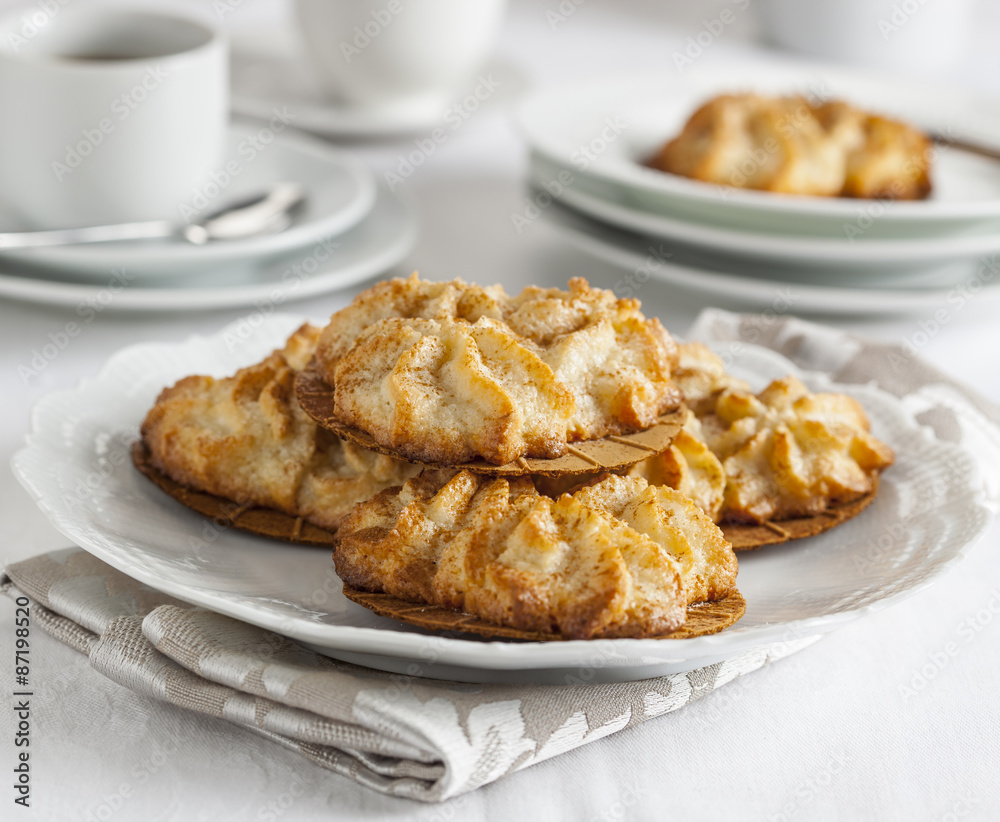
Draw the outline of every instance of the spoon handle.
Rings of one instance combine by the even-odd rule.
[[[957,139],[951,136],[944,134],[930,133],[931,139],[936,143],[940,145],[953,147],[957,149],[995,160],[1000,160],[1000,150],[980,143],[968,141],[963,139]]]
[[[79,228],[0,233],[0,249],[36,247],[83,243],[139,239],[161,238],[171,236],[176,230],[176,226],[169,221],[149,221],[102,226],[91,226]]]

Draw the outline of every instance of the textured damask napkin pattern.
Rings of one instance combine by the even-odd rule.
[[[797,639],[755,649],[730,660],[684,674],[619,684],[519,685],[474,685],[387,674],[322,657],[278,635],[177,601],[137,582],[75,547],[10,565],[0,583],[10,596],[29,595],[35,622],[62,641],[88,655],[93,668],[131,690],[211,716],[223,718],[300,752],[309,760],[385,793],[426,801],[441,801],[635,724],[678,709],[736,679],[814,642],[815,638]],[[691,337],[730,345],[734,358],[745,341],[771,347],[805,369],[823,371],[844,382],[872,381],[901,398],[907,407],[943,439],[962,442],[976,453],[1000,453],[999,413],[902,349],[866,344],[841,332],[795,319],[738,315],[710,309],[699,318]],[[994,472],[987,479],[992,500],[1000,496],[1000,478]]]
[[[696,671],[637,682],[600,685],[477,685],[403,677],[339,662],[314,653],[278,635],[202,609],[188,606],[138,583],[76,547],[10,565],[0,582],[11,596],[29,595],[34,621],[57,638],[88,655],[93,668],[133,691],[238,724],[294,749],[312,761],[385,793],[427,801],[440,801],[645,720],[678,709],[733,680],[813,642],[815,637],[778,643]]]

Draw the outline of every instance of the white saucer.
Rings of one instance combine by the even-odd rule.
[[[863,219],[873,201],[785,195],[715,186],[644,167],[643,161],[677,132],[698,105],[719,92],[749,90],[775,94],[800,93],[842,98],[860,106],[893,115],[921,127],[992,147],[1000,130],[1000,105],[996,100],[919,81],[888,78],[826,66],[745,66],[734,73],[732,66],[701,68],[684,75],[626,77],[599,83],[545,89],[529,97],[519,109],[519,126],[531,148],[556,164],[619,189],[640,209],[707,225],[788,235],[843,238],[845,224]],[[867,238],[901,239],[946,235],[956,231],[973,231],[986,223],[995,230],[1000,214],[1000,162],[952,148],[939,154],[933,171],[934,191],[927,201],[894,203],[882,209],[866,229]]]
[[[246,116],[267,119],[277,110],[292,113],[297,128],[332,137],[396,136],[420,132],[441,124],[447,106],[437,105],[415,107],[397,106],[373,109],[342,105],[331,99],[322,88],[303,54],[303,46],[285,31],[275,37],[273,32],[260,33],[252,30],[242,32],[232,44],[230,63],[232,111]]]
[[[836,385],[822,375],[803,373],[775,353],[747,344],[733,360],[732,370],[759,389],[773,378],[796,373],[815,391],[836,390],[855,395],[871,418],[874,433],[895,448],[898,461],[885,475],[876,502],[859,517],[815,538],[741,555],[738,584],[749,605],[743,619],[722,633],[683,640],[625,639],[544,643],[491,641],[430,634],[381,617],[345,599],[328,550],[285,544],[232,529],[215,530],[213,540],[200,539],[206,520],[164,494],[137,471],[126,456],[137,426],[163,386],[191,373],[228,374],[265,356],[304,320],[299,316],[271,315],[245,336],[237,323],[208,337],[194,337],[180,343],[134,345],[114,355],[99,373],[73,389],[44,396],[32,411],[32,432],[11,463],[15,473],[52,523],[64,536],[130,576],[178,598],[286,635],[328,654],[377,668],[478,682],[566,682],[566,676],[585,670],[590,681],[631,680],[690,670],[768,644],[819,635],[836,629],[925,588],[952,567],[992,524],[993,516],[984,495],[982,473],[973,456],[956,444],[936,439],[897,399],[872,385]],[[870,562],[872,541],[885,533],[900,534],[886,551]]]
[[[773,309],[776,300],[784,301],[794,313],[835,314],[858,316],[869,315],[912,314],[940,308],[948,298],[960,299],[963,285],[925,288],[883,288],[844,284],[834,285],[804,282],[800,271],[784,279],[776,279],[778,272],[770,265],[750,266],[744,263],[730,270],[710,270],[717,261],[682,253],[672,246],[665,247],[663,242],[602,224],[557,204],[552,204],[543,213],[544,219],[578,249],[634,274],[639,272],[670,287],[706,298],[714,305],[737,308]],[[989,272],[965,292],[964,299],[1000,300],[1000,278]]]
[[[304,60],[291,51],[287,54],[245,49],[231,53],[231,108],[235,113],[263,119],[270,118],[276,109],[286,108],[294,114],[296,127],[320,134],[345,137],[405,134],[423,130],[441,118],[440,107],[426,108],[361,109],[338,105],[323,92]]]
[[[10,263],[58,272],[58,278],[105,282],[113,271],[124,269],[131,278],[150,278],[206,272],[214,276],[228,269],[270,265],[278,256],[339,234],[357,224],[371,209],[377,195],[374,174],[349,153],[286,126],[280,132],[260,123],[240,120],[230,128],[228,157],[220,168],[236,162],[239,171],[224,188],[203,187],[203,195],[216,195],[204,201],[195,201],[195,191],[190,204],[207,202],[206,212],[262,190],[279,181],[299,182],[307,187],[307,198],[289,229],[276,234],[196,246],[182,240],[127,241],[25,249],[11,249],[0,252],[0,266]]]
[[[123,288],[121,278],[108,272],[100,284],[67,283],[56,278],[59,274],[0,272],[0,297],[77,308],[89,305],[99,311],[192,311],[243,306],[268,301],[272,305],[346,288],[384,272],[399,262],[411,249],[418,234],[412,210],[383,185],[378,185],[373,209],[359,224],[324,244],[325,238],[272,260],[266,265],[209,276],[200,271],[188,276],[138,280]]]
[[[517,99],[528,82],[518,68],[500,60],[490,61],[455,94],[451,103],[407,107],[359,108],[338,103],[324,91],[304,55],[304,47],[294,30],[261,30],[251,27],[234,34],[230,52],[231,108],[235,113],[267,120],[278,110],[293,114],[295,127],[332,138],[393,137],[427,132],[436,127],[450,131],[462,123],[474,112],[477,117],[486,109],[499,109]],[[497,77],[496,87],[485,100],[475,96],[481,77]]]

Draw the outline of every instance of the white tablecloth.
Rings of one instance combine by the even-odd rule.
[[[683,710],[590,745],[441,806],[431,807],[378,795],[244,732],[139,698],[90,671],[85,658],[35,630],[32,634],[32,811],[11,813],[12,790],[2,788],[3,818],[164,820],[227,819],[643,819],[996,819],[1000,811],[1000,567],[996,526],[970,558],[930,590],[834,633],[817,644]],[[402,269],[417,268],[430,279],[461,277],[518,289],[529,282],[556,285],[577,274],[610,286],[620,275],[563,245],[541,220],[518,232],[511,218],[524,207],[524,150],[499,104],[478,111],[403,184],[419,206],[422,238]],[[515,2],[503,33],[495,73],[506,96],[530,85],[606,75],[610,71],[674,72],[672,53],[727,2],[683,3]],[[23,380],[19,371],[76,313],[0,301],[0,460],[6,465],[28,428],[29,410],[39,396],[92,375],[114,350],[138,341],[176,339],[214,330],[241,314],[237,311],[151,316],[105,314],[94,319],[38,376]],[[995,402],[1000,402],[1000,347],[992,308],[971,301],[929,335],[918,353]],[[0,536],[5,563],[64,545],[6,468],[0,472]],[[683,336],[702,304],[648,283],[640,295],[645,309]],[[741,17],[698,63],[782,59],[753,46],[749,17]],[[933,326],[928,316],[834,322],[869,337],[900,343]],[[973,54],[958,79],[1000,95],[995,48]],[[246,0],[225,17],[237,30],[282,16],[278,3]],[[0,654],[8,686],[13,665],[13,605],[4,599],[0,603]],[[408,138],[356,148],[380,172],[413,142]],[[13,711],[0,709],[1,769],[9,775],[15,764]],[[345,304],[349,293],[282,307],[320,318]],[[553,27],[550,12],[559,8],[566,18]]]

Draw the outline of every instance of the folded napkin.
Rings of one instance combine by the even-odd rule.
[[[815,637],[775,644],[696,671],[638,682],[601,685],[472,685],[389,674],[326,658],[274,633],[178,601],[142,585],[76,547],[9,565],[0,585],[10,596],[29,596],[33,621],[58,639],[89,655],[91,665],[105,676],[137,692],[235,723],[294,749],[312,761],[385,793],[426,801],[440,801],[486,784],[497,778],[655,716],[681,708],[718,687],[813,642]]]
[[[295,750],[314,762],[384,793],[430,802],[444,800],[642,721],[677,710],[720,687],[816,641],[814,636],[759,647],[726,661],[683,674],[627,683],[586,685],[590,672],[582,671],[577,685],[470,685],[379,672],[320,656],[278,635],[178,601],[142,585],[75,547],[10,565],[0,579],[0,587],[11,596],[29,596],[34,623],[89,657],[92,667],[124,687],[197,712],[228,720]],[[733,356],[745,341],[774,348],[804,369],[825,371],[841,382],[875,382],[898,397],[941,438],[965,443],[972,453],[1000,455],[1000,410],[971,394],[900,347],[869,344],[838,331],[791,318],[741,315],[710,309],[700,316],[691,337],[731,344]],[[991,498],[1000,498],[1000,476],[995,470],[987,477]]]

